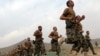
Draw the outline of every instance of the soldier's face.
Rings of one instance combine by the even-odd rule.
[[[78,16],[76,19],[76,23],[80,23],[81,19],[80,18],[82,17]]]
[[[42,27],[37,28],[41,31],[42,31]]]
[[[27,40],[30,41],[30,39]]]
[[[72,1],[70,2],[71,6],[74,6],[74,2]]]
[[[55,27],[52,29],[55,31],[57,31],[57,28]]]
[[[69,1],[68,5],[74,7],[74,2],[73,1]]]
[[[30,38],[27,38],[28,41],[30,41]]]
[[[89,32],[86,33],[89,35]]]

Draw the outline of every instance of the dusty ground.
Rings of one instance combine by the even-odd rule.
[[[69,45],[63,44],[65,45],[61,46],[62,51],[60,55],[61,56],[73,56],[73,55],[69,53],[71,48],[71,45]],[[99,47],[94,47],[95,51],[97,54],[97,55],[93,55],[95,56],[100,56],[100,47],[98,46]],[[56,56],[56,53],[54,52],[47,52],[47,55],[45,56]],[[12,49],[9,49],[13,47],[11,47],[8,48],[0,49],[0,51],[3,53]],[[50,49],[50,44],[45,44],[47,51]],[[89,56],[93,56],[91,51],[88,52]],[[76,56],[84,56],[84,55],[80,53]],[[3,51],[1,51],[1,50],[2,50]]]
[[[95,51],[97,54],[98,55],[93,55],[91,51],[92,50],[89,50],[88,55],[89,56],[100,56],[100,47],[94,47]],[[68,53],[64,56],[74,56],[68,52],[70,52],[70,48],[66,48],[66,53]],[[78,55],[76,56],[84,56],[84,54],[78,53]]]

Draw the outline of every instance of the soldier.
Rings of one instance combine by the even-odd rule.
[[[17,54],[17,48],[14,49],[15,55],[15,56],[19,56]]]
[[[10,56],[12,56],[12,52],[10,50],[9,55]]]
[[[12,56],[16,56],[16,49],[13,49],[12,52]]]
[[[18,45],[16,51],[16,56],[21,56],[21,50],[20,45]]]
[[[67,9],[66,7],[63,13],[60,17],[61,20],[65,20],[66,26],[66,33],[67,37],[66,42],[70,44],[74,44],[73,43],[74,40],[73,40],[75,36],[75,13],[73,8],[74,6],[74,2],[72,0],[68,0],[66,4],[68,7]]]
[[[9,52],[8,51],[7,56],[11,56],[11,52]]]
[[[73,46],[72,47],[71,52],[73,51],[77,52],[75,53],[77,54],[82,46],[82,45],[84,38],[83,33],[82,35],[83,31],[82,27],[81,22],[85,17],[84,15],[82,16],[78,16],[80,15],[76,16],[76,20],[75,29],[75,34],[76,32],[75,36],[75,40],[76,40]]]
[[[86,31],[86,33],[85,37],[88,39],[88,43],[91,50],[94,56],[95,55],[97,54],[95,52],[92,44],[91,41],[89,34],[89,31]]]
[[[26,52],[26,56],[32,56],[31,50],[33,47],[30,39],[29,36],[24,44],[24,48]]]
[[[21,49],[20,54],[22,56],[24,56],[24,48],[22,43],[20,46],[20,51]]]
[[[66,4],[68,7],[69,8],[66,8],[60,18],[61,20],[65,20],[66,22],[66,31],[67,35],[66,33],[67,37],[65,40],[66,43],[70,44],[74,44],[75,45],[71,48],[73,49],[74,48],[76,52],[77,55],[78,50],[79,52],[80,47],[78,47],[79,43],[78,45],[79,41],[77,41],[78,36],[79,38],[78,34],[80,34],[82,37],[82,34],[77,32],[80,32],[76,30],[78,29],[78,26],[79,26],[81,30],[81,24],[78,25],[77,27],[77,25],[75,13],[73,9],[74,5],[73,1],[72,0],[68,0]],[[81,18],[83,17],[84,19],[84,14]],[[80,22],[80,21],[79,20],[79,22]],[[77,47],[77,48],[76,49],[76,47]]]
[[[43,36],[42,31],[42,26],[38,26],[38,30],[35,31],[33,35],[34,37],[35,35],[35,42],[34,40],[35,44],[34,42],[35,46],[35,51],[34,55],[37,55],[35,54],[39,55],[41,52],[41,55],[46,55],[45,45],[44,44],[42,34]]]
[[[58,53],[55,53],[59,56],[60,51],[60,47],[58,43],[58,38],[59,38],[57,30],[57,27],[53,27],[53,31],[49,34],[49,37],[52,38],[51,43],[51,47],[52,51],[56,51]]]
[[[88,56],[89,46],[88,42],[88,38],[86,37],[85,36],[83,41],[84,41],[82,44],[82,49],[81,53],[83,53],[84,51],[84,56]]]

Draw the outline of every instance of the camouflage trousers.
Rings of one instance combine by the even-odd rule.
[[[65,40],[66,43],[69,44],[73,44],[74,42],[75,40],[76,42],[76,32],[75,28],[66,28],[66,32],[67,38]]]
[[[26,49],[22,52],[24,52],[24,56],[32,56],[33,51],[31,50],[33,49],[29,48],[27,49]]]
[[[24,52],[22,51],[18,52],[14,55],[17,56],[24,56]]]
[[[51,49],[52,51],[56,51],[56,53],[58,56],[61,50],[60,47],[60,45],[59,45],[57,40],[53,40],[52,38],[51,43]]]
[[[45,45],[44,44],[42,40],[36,40],[35,43],[35,50],[34,55],[38,55],[36,56],[42,55],[46,55]]]
[[[89,45],[87,41],[85,39],[82,45],[82,49],[81,53],[86,52],[90,51],[89,50]]]
[[[92,44],[89,40],[88,42],[89,46],[92,52],[92,54],[95,54],[95,52]]]
[[[82,35],[83,34],[79,32],[77,33],[75,39],[76,37],[76,42],[75,40],[73,47],[72,45],[72,50],[74,50],[78,52],[79,52],[82,46],[83,46],[84,36]]]

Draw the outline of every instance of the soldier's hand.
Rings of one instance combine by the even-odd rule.
[[[28,49],[26,46],[25,49]]]
[[[43,36],[42,39],[43,40],[44,40]]]
[[[68,19],[70,20],[74,17],[71,16],[69,16]]]
[[[82,15],[82,19],[85,19],[85,15]]]

